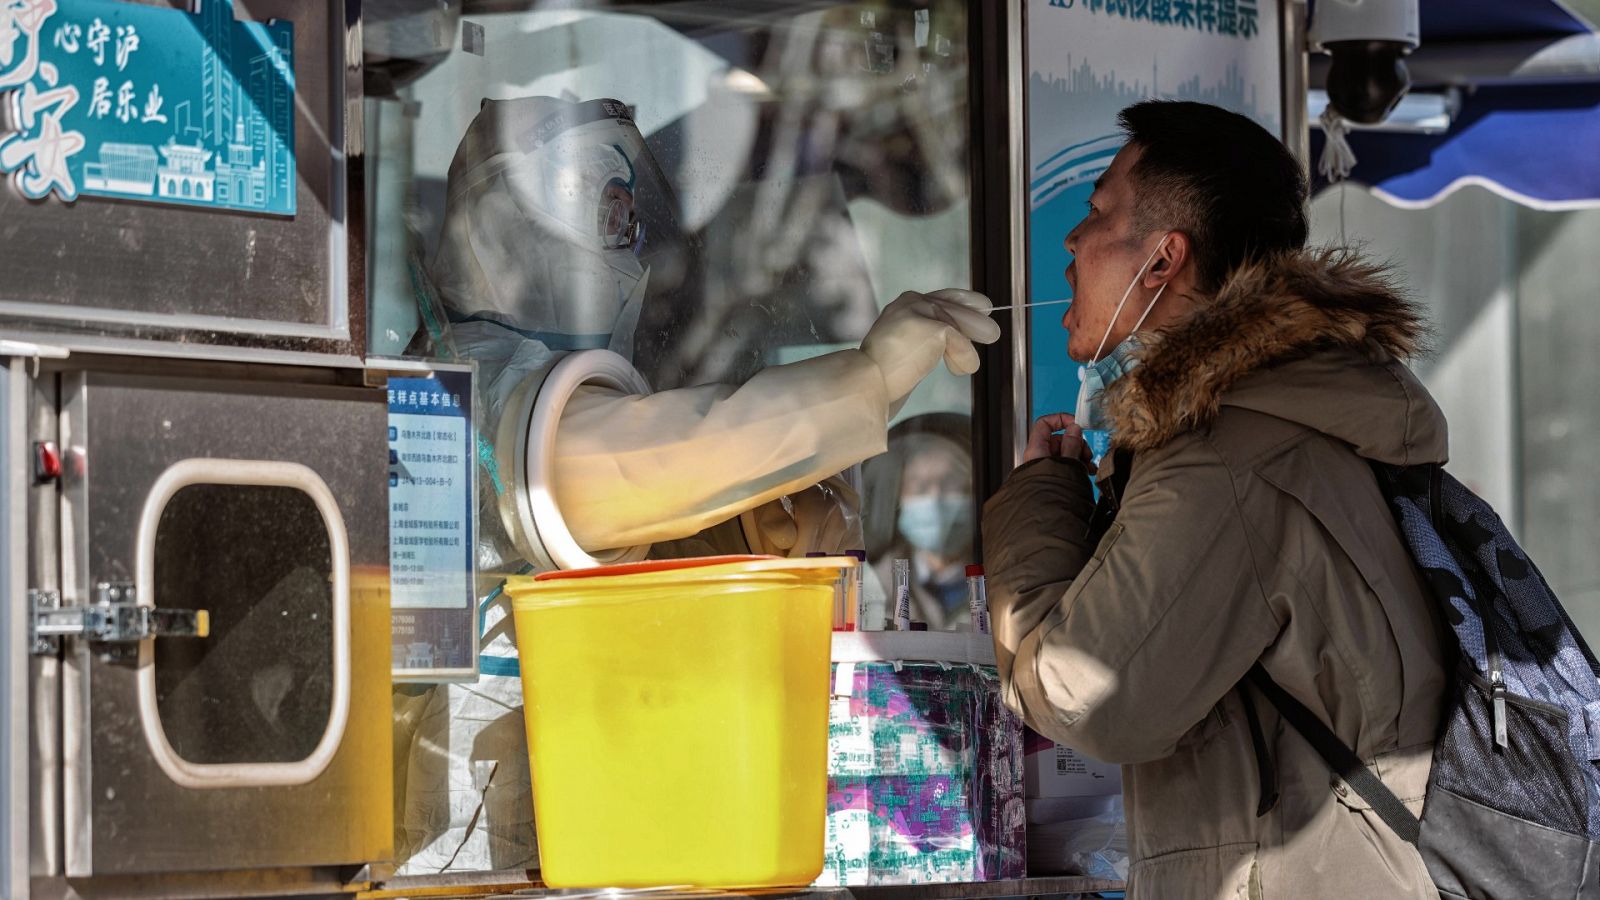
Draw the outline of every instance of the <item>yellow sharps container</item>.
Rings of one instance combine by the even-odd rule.
[[[823,869],[830,644],[835,580],[856,562],[848,558],[713,557],[622,565],[508,580],[519,647],[542,879],[551,887],[760,887],[810,884]]]

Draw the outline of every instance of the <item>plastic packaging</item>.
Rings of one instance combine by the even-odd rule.
[[[1030,870],[1036,874],[1084,875],[1114,880],[1126,880],[1130,861],[1125,817],[1121,797],[1111,797],[1104,810],[1087,817],[1049,823],[1030,823],[1028,827],[1028,860]]]
[[[823,868],[831,611],[835,579],[855,562],[849,558],[797,559],[723,557],[635,564],[508,579],[522,664],[522,681],[542,879],[551,887],[755,887],[809,884]]]
[[[986,634],[990,633],[990,626],[984,574],[982,565],[973,564],[966,567],[965,572],[967,579],[969,608],[972,628],[976,633]]]
[[[932,884],[1022,878],[1026,873],[1026,821],[1021,764],[1020,721],[1000,700],[998,675],[992,665],[896,660],[836,662],[833,704],[830,711],[827,865],[818,885]],[[956,635],[916,635],[955,639]]]

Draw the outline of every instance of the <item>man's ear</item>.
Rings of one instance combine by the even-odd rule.
[[[1148,289],[1155,289],[1172,282],[1185,267],[1191,264],[1191,243],[1189,237],[1184,232],[1174,231],[1166,235],[1144,277],[1143,286]]]

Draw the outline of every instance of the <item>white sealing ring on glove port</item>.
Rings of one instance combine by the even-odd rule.
[[[553,494],[553,459],[557,426],[571,395],[582,385],[594,385],[636,395],[653,393],[642,375],[622,356],[609,350],[594,349],[574,352],[563,357],[550,371],[539,390],[516,458],[521,461],[523,490],[518,505],[525,504],[534,532],[535,551],[543,558],[530,561],[547,568],[576,569],[644,560],[651,548],[649,544],[604,551],[594,556],[582,549],[568,529]]]

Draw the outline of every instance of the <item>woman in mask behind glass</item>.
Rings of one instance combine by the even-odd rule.
[[[891,430],[888,453],[866,463],[866,527],[871,564],[887,595],[893,592],[892,560],[902,558],[911,560],[911,620],[926,623],[930,631],[959,631],[970,627],[965,566],[972,561],[976,511],[972,490],[973,472],[969,447],[970,421],[965,415],[933,414],[907,420]]]

